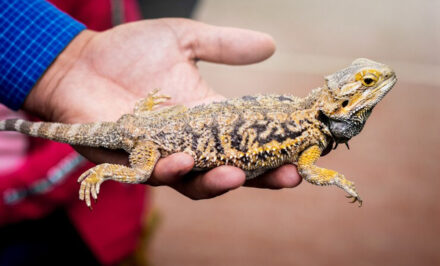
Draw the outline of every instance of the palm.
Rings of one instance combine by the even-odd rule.
[[[173,97],[167,104],[182,104],[191,105],[220,96],[207,86],[200,76],[196,66],[191,47],[182,47],[182,40],[178,38],[170,25],[162,20],[157,21],[141,22],[124,25],[95,36],[83,51],[81,60],[73,67],[68,76],[63,79],[60,88],[69,93],[74,89],[78,91],[78,95],[90,95],[90,98],[78,97],[76,102],[69,102],[71,106],[61,105],[60,115],[63,121],[74,122],[88,120],[115,120],[122,114],[131,112],[135,102],[140,98],[145,97],[148,92],[155,88],[161,88],[163,93]],[[88,113],[83,111],[85,102],[89,107]],[[83,78],[87,76],[87,83]],[[104,114],[103,110],[108,110]],[[57,116],[56,120],[60,120]]]
[[[45,112],[46,118],[56,121],[66,122],[113,121],[125,113],[130,113],[138,99],[146,96],[148,92],[156,88],[161,88],[163,93],[171,96],[171,100],[166,104],[179,104],[192,105],[220,98],[201,78],[195,63],[198,59],[215,62],[233,64],[243,64],[257,62],[267,58],[273,51],[272,41],[265,35],[243,30],[219,28],[181,19],[165,19],[145,21],[123,25],[102,33],[85,33],[90,35],[78,58],[50,94],[50,98],[47,104],[50,108],[50,113]],[[244,172],[235,167],[223,166],[193,177],[182,179],[181,176],[189,172],[194,163],[190,156],[182,153],[172,155],[158,162],[149,183],[153,185],[169,185],[191,198],[207,198],[215,196],[244,184]],[[252,186],[277,188],[293,186],[300,182],[294,166],[285,166],[264,178],[252,181]],[[87,147],[78,150],[96,162],[126,162],[126,156],[121,156],[114,152],[104,151],[97,152]]]

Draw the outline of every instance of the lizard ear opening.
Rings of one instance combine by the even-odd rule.
[[[325,85],[328,86],[329,80],[329,76],[327,76],[323,79],[325,79]]]

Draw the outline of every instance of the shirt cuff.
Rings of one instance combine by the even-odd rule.
[[[79,34],[86,27],[78,22],[49,3],[43,0],[0,0],[0,102],[12,109],[17,110],[21,107],[26,97],[35,84],[40,78],[55,59],[78,33]]]

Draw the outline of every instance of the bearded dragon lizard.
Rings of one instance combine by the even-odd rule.
[[[248,96],[211,103],[189,108],[181,105],[158,109],[153,107],[167,100],[168,96],[159,94],[157,89],[137,103],[132,114],[125,114],[115,122],[102,122],[79,124],[69,124],[25,121],[20,119],[0,121],[0,130],[17,131],[28,135],[76,145],[114,149],[123,149],[129,153],[130,167],[106,163],[95,166],[82,174],[77,181],[81,183],[79,197],[91,208],[91,198],[97,199],[101,184],[108,179],[126,183],[143,183],[148,180],[159,158],[178,152],[184,152],[192,156],[195,162],[194,171],[201,171],[224,165],[230,165],[238,167],[245,171],[247,179],[254,178],[269,170],[285,164],[296,164],[300,175],[309,182],[316,185],[336,185],[348,193],[348,197],[361,206],[362,201],[353,183],[337,172],[316,166],[315,163],[321,155],[326,154],[340,143],[347,143],[351,138],[359,133],[376,104],[388,93],[397,80],[393,69],[383,64],[362,58],[354,61],[350,66],[326,77],[324,86],[313,90],[307,97],[301,98],[289,95],[264,95]]]

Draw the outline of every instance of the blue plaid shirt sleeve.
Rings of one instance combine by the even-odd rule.
[[[12,109],[16,110],[20,108],[31,89],[55,59],[76,35],[84,29],[84,25],[76,21],[44,0],[0,0],[0,102]]]

